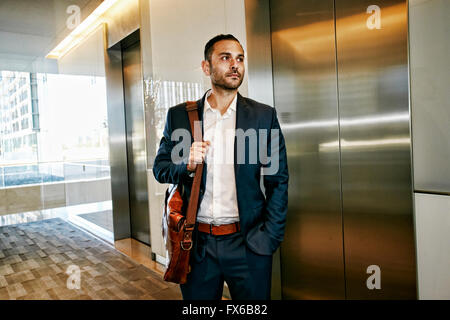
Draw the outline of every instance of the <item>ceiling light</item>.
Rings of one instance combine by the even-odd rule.
[[[65,55],[67,52],[81,42],[88,34],[102,23],[100,17],[111,7],[120,0],[105,0],[85,19],[67,36],[52,50],[46,56],[46,58],[53,59],[58,59]]]

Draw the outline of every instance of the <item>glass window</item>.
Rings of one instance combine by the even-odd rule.
[[[0,43],[9,45],[0,47],[0,216],[60,207],[91,204],[97,206],[99,202],[110,207],[110,176],[105,74],[104,70],[105,62],[103,52],[104,39],[102,28],[93,39],[91,30],[78,39],[77,45],[55,60],[47,55],[78,26],[67,22],[74,21],[74,13],[67,13],[68,6],[78,6],[80,10],[80,22],[91,14],[93,10],[101,4],[102,0],[72,0],[69,4],[62,1],[45,1],[36,6],[24,6],[22,1],[2,1],[0,15],[0,36]]]
[[[0,163],[5,169],[1,171],[6,177],[2,177],[3,187],[65,180],[92,179],[109,176],[108,153],[108,136],[105,77],[73,75],[49,74],[33,74],[5,71],[1,71],[0,91],[8,93],[2,98],[1,107],[2,115],[11,114],[11,117],[1,116],[2,135],[0,139],[2,150],[0,157]],[[26,100],[20,108],[20,121],[18,108],[14,103],[9,103],[15,99],[16,91],[11,89],[20,84],[21,100]],[[24,99],[28,92],[36,90],[36,98],[31,102]],[[31,78],[35,80],[33,84],[22,79]],[[21,164],[35,162],[35,166]],[[52,175],[51,172],[60,172],[60,175]],[[31,128],[29,119],[34,120]],[[12,125],[12,132],[6,129]],[[13,144],[9,144],[12,138]]]

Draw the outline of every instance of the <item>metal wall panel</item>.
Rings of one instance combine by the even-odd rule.
[[[108,118],[110,162],[111,172],[111,188],[113,207],[113,215],[114,241],[131,237],[130,209],[130,204],[128,182],[128,168],[126,134],[124,100],[124,90],[122,66],[122,54],[121,41],[134,32],[139,28],[139,4],[138,0],[133,0],[118,3],[105,13],[104,20],[106,24],[104,41],[105,55],[105,67],[107,94]]]
[[[108,38],[108,48],[110,48],[117,44],[127,37],[140,28],[140,5],[139,0],[129,0],[125,1],[119,1],[106,12],[103,18],[106,23],[107,23],[108,27],[107,40]]]
[[[412,132],[413,142],[414,183],[416,192],[423,192],[450,195],[450,92],[449,88],[450,78],[450,65],[448,61],[449,52],[450,14],[450,1],[434,0],[429,1],[409,0],[409,20],[411,87]]]
[[[407,37],[407,8],[405,0],[389,0],[377,2],[380,10],[370,5],[377,4],[372,0],[336,0],[336,29],[341,152],[346,282],[347,299],[416,299],[416,276],[412,200],[410,122],[408,98]],[[374,272],[367,272],[367,268],[373,265],[380,267],[380,289],[369,289],[366,281]],[[379,30],[377,26],[378,12],[380,19]],[[326,147],[334,145],[338,141],[328,143]]]
[[[245,0],[245,16],[247,40],[247,61],[248,67],[246,73],[248,80],[248,87],[249,97],[267,105],[274,106],[273,95],[272,57],[271,44],[270,4],[270,0]]]
[[[109,147],[109,156],[111,175],[111,189],[113,208],[113,218],[114,240],[118,240],[130,237],[131,231],[129,209],[128,174],[127,170],[128,166],[127,160],[125,119],[124,100],[122,67],[122,52],[120,43],[109,50],[105,43],[105,68],[107,92]]]
[[[272,40],[274,95],[274,101],[286,141],[290,176],[288,213],[285,239],[281,248],[281,256],[282,292],[285,299],[345,299],[345,289],[340,188],[339,145],[335,142],[339,140],[335,51],[334,4],[333,0],[323,1],[307,0],[303,1],[281,0],[270,1]]]
[[[146,165],[146,146],[144,118],[143,95],[143,87],[141,65],[140,42],[136,41],[125,48],[124,40],[122,44],[125,114],[127,138],[127,148],[130,209],[131,237],[150,245],[150,231],[148,201]]]

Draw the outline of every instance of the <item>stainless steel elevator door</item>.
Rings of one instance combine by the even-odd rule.
[[[347,299],[416,299],[415,243],[414,236],[412,197],[410,119],[408,97],[407,24],[407,4],[405,0],[386,0],[378,2],[378,6],[371,0],[336,0],[336,37],[337,47],[342,183],[346,280]],[[368,279],[375,271],[379,276],[379,288],[375,287],[376,282]]]
[[[288,214],[285,239],[281,251],[281,278],[283,299],[414,299],[416,295],[414,238],[409,120],[407,58],[407,16],[405,0],[385,0],[375,7],[370,0],[334,0],[313,1],[271,0],[270,4],[273,69],[274,101],[286,140],[290,178]],[[377,26],[379,16],[382,22]]]
[[[345,299],[344,258],[342,232],[342,221],[340,191],[339,146],[332,143],[339,140],[335,51],[334,11],[333,0],[322,1],[310,0],[299,1],[285,0],[270,1],[272,38],[274,93],[274,100],[287,146],[288,165],[290,174],[287,224],[285,239],[281,247],[282,293],[284,299]]]
[[[146,165],[145,133],[144,120],[143,95],[140,52],[140,42],[138,41],[122,49],[123,65],[123,75],[126,129],[129,189],[130,213],[131,237],[149,245],[150,245],[150,233],[149,218]]]

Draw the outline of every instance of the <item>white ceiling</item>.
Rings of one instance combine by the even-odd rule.
[[[45,55],[60,41],[71,31],[65,24],[70,14],[66,13],[68,5],[78,5],[81,10],[81,21],[95,9],[103,0],[0,0],[0,70],[24,71],[33,72],[58,72],[55,60],[45,59]]]

